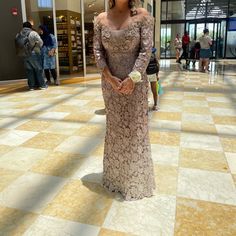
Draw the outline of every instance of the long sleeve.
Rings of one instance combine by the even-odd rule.
[[[105,50],[102,44],[101,29],[101,24],[98,18],[100,17],[97,17],[94,23],[94,40],[93,45],[95,58],[98,68],[103,69],[107,66],[106,60],[105,57]]]
[[[56,49],[57,48],[57,44],[56,37],[52,34],[50,34],[50,35],[52,39],[53,44],[52,48]]]
[[[145,72],[149,62],[151,55],[153,43],[153,38],[154,22],[153,18],[151,16],[147,15],[148,16],[144,16],[143,19],[141,27],[141,34],[140,51],[138,57],[135,62],[135,64],[133,68],[133,71],[137,71],[141,73],[142,74]]]

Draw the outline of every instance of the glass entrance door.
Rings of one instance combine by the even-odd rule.
[[[224,57],[225,40],[224,38],[226,30],[226,22],[224,21],[219,21],[221,22],[207,23],[192,23],[188,24],[188,29],[190,37],[191,40],[196,39],[197,41],[202,34],[203,34],[203,30],[206,28],[209,29],[209,35],[212,39],[213,44],[211,48],[212,50],[212,57],[216,59],[219,58],[219,59]]]

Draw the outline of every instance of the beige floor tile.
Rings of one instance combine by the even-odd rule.
[[[53,122],[51,126],[44,130],[45,133],[59,134],[66,135],[71,135],[75,133],[82,125],[82,124],[74,122],[68,122],[60,121],[58,122]]]
[[[36,163],[47,155],[48,151],[40,149],[24,147],[16,147],[16,148],[5,154],[0,158],[0,166],[7,169],[21,171],[27,171]]]
[[[101,138],[94,136],[89,137],[75,136],[71,136],[66,139],[60,145],[56,147],[55,151],[63,152],[67,153],[78,154],[87,155],[93,153],[93,152],[103,140]]]
[[[18,236],[23,235],[23,234],[32,223],[36,220],[37,216],[36,214],[31,213],[18,210],[0,206],[0,234],[4,236]]]
[[[9,170],[0,168],[0,192],[6,187],[10,184],[20,176],[24,174],[24,172],[12,170]]]
[[[75,113],[79,113],[80,109],[80,108],[75,106],[69,105],[59,105],[55,106],[52,110],[53,111],[58,112],[62,112],[73,113],[71,114]]]
[[[229,103],[221,102],[208,102],[209,106],[209,107],[214,108],[233,108],[233,104]]]
[[[58,193],[68,181],[67,179],[53,176],[43,175],[38,174],[30,172],[26,172],[26,173],[22,175],[5,188],[0,193],[0,205],[13,208],[36,213],[41,213],[44,208],[53,200]]]
[[[197,149],[210,150],[214,151],[218,151],[222,152],[223,150],[220,140],[218,136],[213,134],[203,133],[184,132],[182,132],[181,135],[181,139],[180,143],[181,147],[186,148]]]
[[[189,168],[201,169],[203,170],[216,171],[229,172],[229,170],[227,162],[223,152],[209,151],[205,150],[191,149],[186,149],[182,148],[180,151],[180,161],[179,165],[182,167]]]
[[[236,174],[231,176],[233,176],[233,179],[236,187]]]
[[[36,220],[29,228],[24,234],[24,236],[98,236],[98,231],[99,233],[100,228],[95,226],[82,224],[80,223],[65,220],[56,218],[49,216],[39,216]]]
[[[153,144],[159,144],[173,146],[179,146],[180,142],[180,135],[179,133],[169,132],[164,132],[150,131],[150,142]]]
[[[103,228],[100,230],[100,231],[98,236],[136,236],[133,234],[127,233],[116,231],[111,230]]]
[[[10,97],[9,102],[24,102],[25,101],[25,97],[16,97],[15,98],[11,98]]]
[[[38,132],[27,131],[15,130],[11,130],[1,134],[0,135],[0,145],[4,145],[15,146],[21,145],[29,140],[38,134]]]
[[[191,95],[193,96],[189,95],[185,95],[183,99],[186,100],[193,100],[206,101],[206,97],[204,96],[195,96]]]
[[[16,129],[18,130],[33,131],[40,132],[44,130],[49,127],[52,123],[50,122],[38,120],[31,120],[26,123],[17,127]]]
[[[23,110],[25,111],[22,111],[18,113],[17,112],[17,117],[21,117],[31,119],[35,117],[37,115],[41,113],[40,111],[27,110]]]
[[[173,235],[174,231],[175,212],[176,198],[173,196],[167,195],[157,194],[152,197],[143,199],[139,201],[126,201],[122,202],[118,201],[114,201],[110,210],[103,225],[105,228],[117,231],[127,232],[141,236],[149,236],[151,235],[156,236],[169,235]]]
[[[170,105],[174,106],[176,105],[179,106],[177,105],[181,106],[182,105],[182,101],[181,100],[177,100],[167,99],[161,98],[160,101],[160,106],[167,104]]]
[[[231,152],[235,153],[236,151],[236,139],[232,137],[233,138],[220,137],[220,140],[222,145],[225,152]]]
[[[98,125],[87,124],[85,125],[84,125],[74,133],[74,135],[85,136],[85,137],[94,136],[103,136],[105,132],[105,127],[102,125],[96,124]]]
[[[184,236],[186,235],[197,236],[203,235],[201,236],[231,236],[236,235],[236,206],[231,206],[201,201],[191,200],[190,199],[178,198],[177,203],[176,209],[177,207],[175,230],[175,236]]]
[[[26,147],[37,148],[49,150],[51,150],[53,149],[61,143],[68,137],[64,135],[54,134],[44,133],[40,133],[34,137],[26,142],[22,146]]]
[[[229,166],[229,168],[232,174],[236,175],[236,153],[225,153],[226,158]]]
[[[92,100],[94,101],[90,101],[89,104],[88,102],[86,106],[89,108],[89,107],[94,108],[101,108],[105,107],[104,102],[105,101],[100,101]]]
[[[210,111],[208,107],[184,107],[183,110],[185,112],[197,114],[201,114],[208,115],[210,114]]]
[[[193,199],[213,202],[231,205],[236,205],[236,190],[230,173],[219,172],[202,170],[197,169],[183,168],[179,168],[178,183],[178,188],[177,193],[179,197],[184,197]]]
[[[156,190],[155,190],[158,194],[175,195],[176,195],[177,187],[178,168],[177,167],[161,165],[155,165],[154,169],[155,171]]]
[[[201,123],[197,122],[193,122],[183,121],[182,124],[181,130],[185,132],[194,133],[211,134],[217,134],[217,132],[216,128],[214,124]]]
[[[157,120],[168,120],[177,121],[181,121],[181,118],[182,114],[177,112],[163,112],[159,111],[161,112],[153,113],[152,118],[152,119]]]
[[[104,151],[104,142],[102,142],[92,153],[92,155],[96,156],[103,157]]]
[[[213,116],[213,121],[214,119],[215,124],[230,125],[236,125],[236,117],[222,116]]]
[[[102,225],[104,221],[108,211],[110,209],[113,199],[113,195],[104,190],[104,188],[97,184],[86,182],[82,182],[79,180],[74,180],[66,185],[60,192],[57,196],[47,207],[42,214],[50,215],[55,217],[73,221],[78,222],[85,224],[89,224],[98,226]]]
[[[89,121],[89,120],[94,116],[86,113],[73,113],[75,114],[71,114],[65,117],[64,120],[64,121],[77,122],[85,123]]]
[[[5,145],[0,145],[0,155],[2,155],[12,150],[13,148],[13,147]]]
[[[26,109],[30,108],[35,105],[37,104],[35,103],[20,103],[18,104],[17,104],[13,107],[16,109]]]
[[[37,163],[31,170],[31,171],[46,175],[58,176],[61,177],[68,178],[72,176],[82,164],[84,160],[84,158],[80,157],[82,156],[65,153],[56,152],[52,152],[46,157],[42,160]]]

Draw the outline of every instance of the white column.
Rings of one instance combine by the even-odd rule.
[[[53,10],[52,8],[53,12],[53,21],[54,31],[54,35],[56,39],[57,43],[58,42],[57,31],[56,16],[56,9],[55,0],[52,1],[53,5]],[[56,57],[56,65],[58,80],[60,76],[59,61],[59,56],[57,52]],[[58,49],[57,50],[58,52]]]
[[[85,22],[84,21],[84,0],[79,1],[81,2],[81,21],[82,33],[81,31],[82,35],[82,43],[83,59],[83,63],[84,77],[85,77],[87,73],[86,72],[86,55],[85,40],[85,34],[84,30],[85,32],[84,26]]]
[[[22,18],[23,22],[26,22],[27,21],[26,12],[25,0],[21,0],[21,6],[22,14]]]
[[[155,40],[154,44],[157,49],[157,54],[158,58],[160,58],[161,42],[160,43],[161,25],[161,0],[156,0],[156,7],[155,11],[156,9],[155,25]]]

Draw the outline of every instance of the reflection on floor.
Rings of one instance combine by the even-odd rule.
[[[99,110],[104,108],[99,79],[86,81],[82,79],[67,80],[59,87],[51,87],[45,91],[26,91],[22,84],[0,87],[0,94],[0,200],[0,235],[16,235],[53,236],[63,235],[86,236],[126,236],[130,235],[165,236],[177,235],[182,236],[203,235],[209,236],[236,235],[236,83],[236,62],[227,61],[215,63],[214,68],[209,74],[187,71],[172,61],[162,61],[160,76],[165,92],[161,99],[159,112],[150,113],[150,135],[157,185],[155,197],[134,202],[123,202],[120,196],[108,193],[100,186],[102,167],[103,141],[105,129],[105,116]]]

